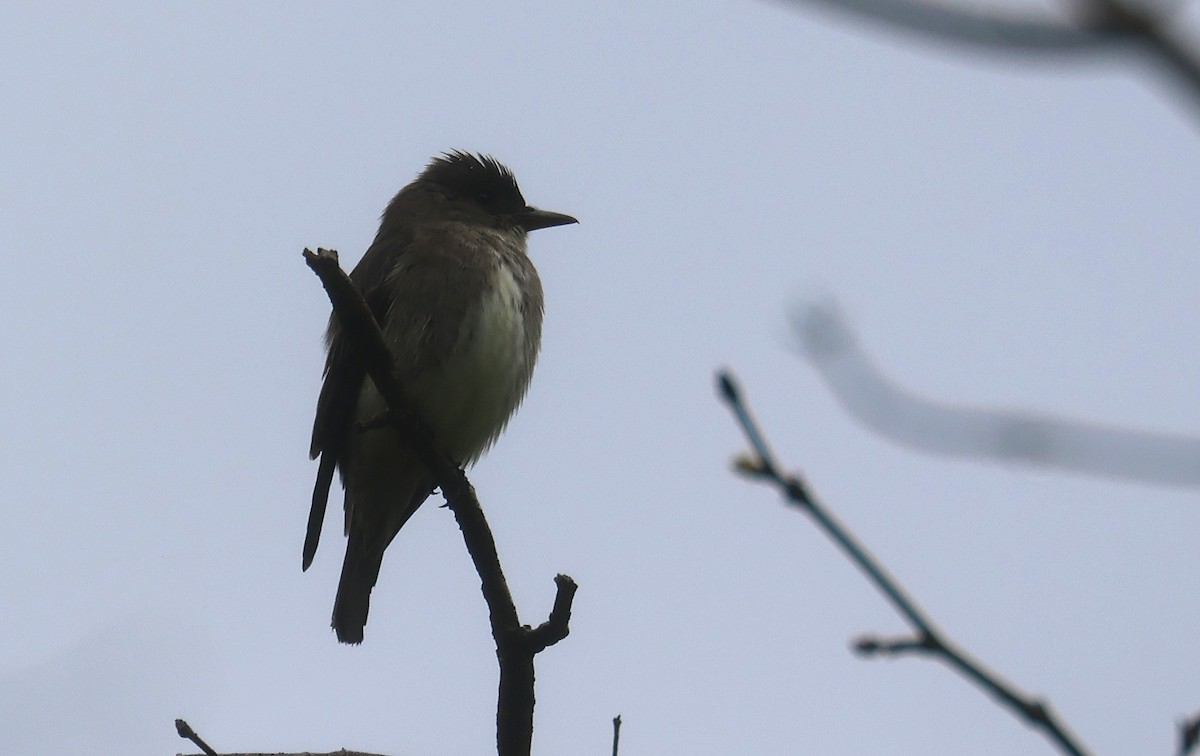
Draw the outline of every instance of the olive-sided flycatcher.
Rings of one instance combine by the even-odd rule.
[[[414,181],[401,189],[385,209],[377,235],[350,277],[366,299],[385,336],[412,407],[429,425],[437,448],[462,465],[473,462],[495,441],[526,392],[539,350],[544,293],[525,246],[528,231],[578,222],[572,217],[527,205],[510,170],[491,158],[455,151],[436,157]],[[335,466],[344,484],[345,531],[348,541],[331,622],[341,643],[361,643],[372,591],[385,549],[435,486],[432,475],[390,424],[371,423],[386,412],[386,406],[333,317],[326,333],[328,356],[313,429],[311,457],[321,456],[303,554],[303,567],[307,570],[315,553]]]

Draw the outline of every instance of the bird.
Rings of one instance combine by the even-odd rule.
[[[527,252],[527,232],[579,222],[575,217],[527,205],[512,171],[490,156],[455,150],[434,157],[416,179],[401,189],[384,209],[376,237],[349,276],[381,327],[412,410],[429,426],[436,450],[464,467],[475,461],[494,443],[526,395],[540,347],[544,303],[542,284]],[[306,572],[316,553],[335,467],[343,482],[346,549],[330,623],[340,643],[362,643],[371,594],[379,575],[384,552],[407,521],[437,486],[431,473],[390,424],[376,422],[388,409],[333,315],[326,331],[327,358],[313,426],[310,457],[319,461],[301,564]]]

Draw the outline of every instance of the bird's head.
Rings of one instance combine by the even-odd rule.
[[[525,232],[579,222],[573,216],[544,210],[528,205],[523,197],[512,172],[490,156],[477,155],[459,151],[445,153],[431,161],[415,182],[424,189],[441,197],[450,211],[471,221],[501,229],[519,229]]]

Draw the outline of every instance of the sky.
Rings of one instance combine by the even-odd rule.
[[[579,217],[581,225],[536,232],[529,245],[547,292],[543,349],[528,397],[498,445],[471,471],[525,623],[545,619],[559,571],[579,582],[569,638],[538,656],[535,754],[609,753],[612,717],[622,715],[621,754],[1053,754],[1051,745],[938,662],[858,659],[848,649],[860,634],[900,635],[907,629],[837,550],[769,488],[730,471],[745,442],[714,390],[714,370],[733,369],[778,455],[881,558],[950,637],[1025,690],[1045,696],[1094,753],[1172,753],[1177,720],[1199,709],[1197,489],[932,453],[879,436],[842,406],[791,331],[794,308],[816,297],[835,301],[865,353],[899,387],[942,403],[1052,415],[1108,427],[1191,437],[1199,433],[1200,119],[1145,62],[1131,57],[1022,60],[930,45],[814,7],[765,2],[549,4],[7,3],[0,24],[0,323],[0,753],[194,753],[173,731],[182,716],[219,752],[364,750],[441,756],[492,752],[497,671],[484,603],[451,514],[426,505],[388,550],[362,647],[339,646],[328,625],[343,545],[332,513],[312,569],[299,570],[314,465],[307,456],[329,301],[300,256],[303,247],[336,247],[348,267],[365,251],[386,201],[444,149],[489,152],[513,169],[529,202]]]

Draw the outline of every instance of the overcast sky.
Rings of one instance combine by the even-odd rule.
[[[536,754],[608,754],[612,716],[623,715],[622,754],[1052,754],[1049,744],[941,665],[922,660],[862,661],[847,650],[858,633],[900,634],[907,628],[804,517],[728,469],[744,441],[712,390],[714,368],[734,368],[779,454],[883,560],[952,637],[1024,689],[1043,694],[1096,753],[1171,754],[1176,720],[1200,708],[1198,491],[929,454],[879,437],[844,410],[791,336],[789,311],[814,293],[835,299],[871,359],[899,386],[945,403],[1046,413],[1102,425],[1185,435],[1200,434],[1200,211],[1200,132],[1195,113],[1143,63],[1127,58],[1024,62],[926,45],[810,7],[746,1],[698,3],[399,4],[6,3],[0,21],[0,354],[0,753],[119,753],[149,756],[195,750],[174,735],[173,718],[184,717],[219,751],[373,750],[390,754],[476,755],[494,749],[495,657],[478,582],[449,512],[425,506],[388,551],[362,647],[339,646],[328,625],[343,547],[334,504],[314,567],[302,574],[299,561],[315,465],[307,457],[329,301],[299,255],[304,246],[336,247],[349,268],[367,247],[384,204],[437,153],[454,147],[490,153],[513,168],[530,203],[576,215],[582,223],[530,237],[548,299],[542,356],[526,402],[497,446],[472,472],[525,622],[544,620],[559,571],[579,581],[570,638],[537,657]]]

